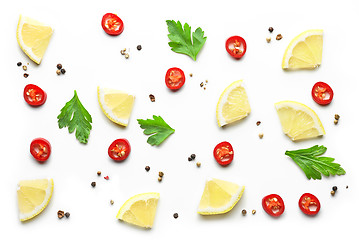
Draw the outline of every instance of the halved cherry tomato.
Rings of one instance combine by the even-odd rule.
[[[109,157],[115,161],[122,161],[126,159],[129,156],[131,149],[129,142],[127,139],[118,139],[114,141],[113,142],[108,149],[108,153]]]
[[[309,193],[305,193],[300,197],[299,202],[299,207],[302,211],[304,213],[308,215],[316,215],[319,211],[321,206],[319,201],[317,197]]]
[[[284,212],[285,208],[284,202],[282,198],[279,195],[275,194],[271,194],[266,196],[262,199],[262,206],[266,213],[274,217],[278,217]]]
[[[30,152],[33,157],[39,162],[44,162],[50,157],[51,151],[51,146],[49,141],[43,138],[37,138],[33,139],[30,145]]]
[[[229,165],[232,161],[234,156],[234,154],[232,146],[229,142],[224,141],[216,145],[213,152],[215,160],[220,164],[220,165],[225,166]]]
[[[174,67],[167,70],[165,78],[165,82],[167,87],[172,90],[177,90],[181,88],[184,85],[185,81],[185,75],[183,71],[179,68]]]
[[[331,103],[332,99],[333,99],[334,93],[331,87],[327,84],[323,82],[318,82],[313,86],[312,91],[312,97],[315,102],[321,105],[327,105]]]
[[[228,38],[225,46],[228,53],[233,57],[237,59],[240,59],[246,52],[247,46],[245,41],[242,37],[238,36],[233,36],[229,38]]]
[[[29,105],[34,106],[39,106],[44,104],[47,98],[47,94],[39,87],[35,85],[31,84],[29,84],[25,86],[23,94],[24,98],[24,99]]]
[[[102,26],[102,27],[107,34],[115,36],[120,34],[122,33],[124,29],[124,25],[122,20],[115,14],[111,13],[107,13],[103,16],[101,24]]]

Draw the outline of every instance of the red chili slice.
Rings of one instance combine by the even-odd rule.
[[[108,153],[109,157],[115,161],[122,161],[126,159],[129,156],[131,149],[129,142],[127,139],[117,139],[110,145],[108,149]]]
[[[318,82],[313,86],[312,91],[312,97],[315,102],[321,105],[327,105],[331,103],[332,99],[333,99],[334,93],[331,87],[327,84],[323,82]]]
[[[278,195],[276,194],[272,194],[265,196],[262,200],[262,206],[266,213],[274,217],[278,217],[284,213],[285,207],[283,199]]]
[[[239,59],[245,55],[247,47],[246,42],[242,37],[238,36],[233,36],[229,38],[228,38],[225,46],[228,53],[233,57],[237,59]]]
[[[115,14],[111,13],[107,13],[103,16],[101,24],[102,26],[102,27],[107,34],[115,36],[120,34],[122,33],[124,29],[124,25],[122,20]]]
[[[220,165],[225,166],[229,165],[232,161],[234,156],[233,148],[231,144],[228,142],[224,141],[216,145],[216,146],[214,149],[213,154],[215,159]]]
[[[185,81],[185,75],[183,71],[180,68],[174,67],[167,70],[165,78],[165,82],[167,87],[172,90],[177,90],[181,88],[184,85]]]
[[[299,202],[299,207],[302,211],[304,213],[308,215],[316,215],[319,211],[321,206],[319,201],[317,197],[309,193],[305,193],[300,197]]]
[[[24,99],[29,105],[34,106],[40,106],[44,104],[47,98],[47,94],[39,87],[35,85],[31,84],[29,84],[25,86],[23,94]]]
[[[43,138],[36,138],[31,142],[30,147],[30,152],[33,157],[39,162],[44,162],[50,157],[51,151],[51,145],[49,141]]]

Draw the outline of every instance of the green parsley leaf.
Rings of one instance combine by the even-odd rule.
[[[323,146],[316,145],[312,147],[307,149],[302,149],[294,151],[286,151],[284,154],[292,158],[295,163],[303,170],[308,179],[321,179],[321,174],[326,176],[335,175],[343,175],[347,172],[337,163],[333,163],[334,158],[326,157],[318,157],[326,152],[327,148]]]
[[[169,30],[168,38],[172,41],[168,43],[172,51],[179,53],[185,54],[189,56],[196,61],[196,57],[206,41],[207,37],[204,37],[204,32],[199,26],[192,35],[192,40],[191,37],[191,28],[186,22],[182,29],[182,24],[178,20],[177,23],[173,20],[167,20],[168,32]]]
[[[76,130],[75,137],[82,143],[87,143],[91,128],[92,119],[91,116],[88,112],[83,106],[80,101],[75,90],[74,93],[74,97],[68,102],[65,105],[61,110],[61,113],[57,117],[58,121],[58,125],[60,129],[66,127],[68,127],[69,134]]]
[[[161,116],[157,116],[153,115],[153,120],[151,119],[144,120],[142,119],[137,119],[138,123],[139,123],[141,128],[144,129],[144,134],[149,135],[151,135],[146,142],[153,146],[154,145],[159,145],[170,135],[176,131],[170,127],[162,118]]]

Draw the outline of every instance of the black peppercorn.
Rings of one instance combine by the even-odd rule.
[[[139,52],[142,48],[142,46],[140,45],[139,46],[138,44],[137,49]]]
[[[62,64],[57,64],[57,67],[59,70],[62,69]]]
[[[146,166],[145,169],[147,172],[151,169],[150,168],[149,166]]]
[[[272,33],[274,29],[272,28],[274,27],[269,27],[268,31],[271,33]]]
[[[178,213],[174,213],[173,216],[176,220],[178,217]]]
[[[26,73],[25,72],[23,76],[26,78],[30,75]]]
[[[333,191],[337,191],[338,187],[337,189],[337,186],[333,186],[332,189]]]
[[[193,161],[196,157],[196,155],[195,154],[191,154],[191,156],[190,156],[192,159]]]
[[[18,66],[20,67],[22,64],[21,62],[18,62],[17,65]]]
[[[70,213],[68,212],[65,213],[66,218],[69,218],[70,217]]]
[[[91,185],[93,187],[97,186],[96,185],[96,182],[92,182]]]
[[[61,69],[61,73],[64,74],[66,73],[66,70],[65,69]]]

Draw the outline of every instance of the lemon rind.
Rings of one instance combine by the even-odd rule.
[[[143,193],[135,195],[128,199],[121,207],[117,214],[116,218],[122,220],[124,214],[129,208],[133,203],[139,200],[147,201],[149,199],[153,198],[158,200],[160,196],[160,194],[156,192],[149,192],[147,193]]]

